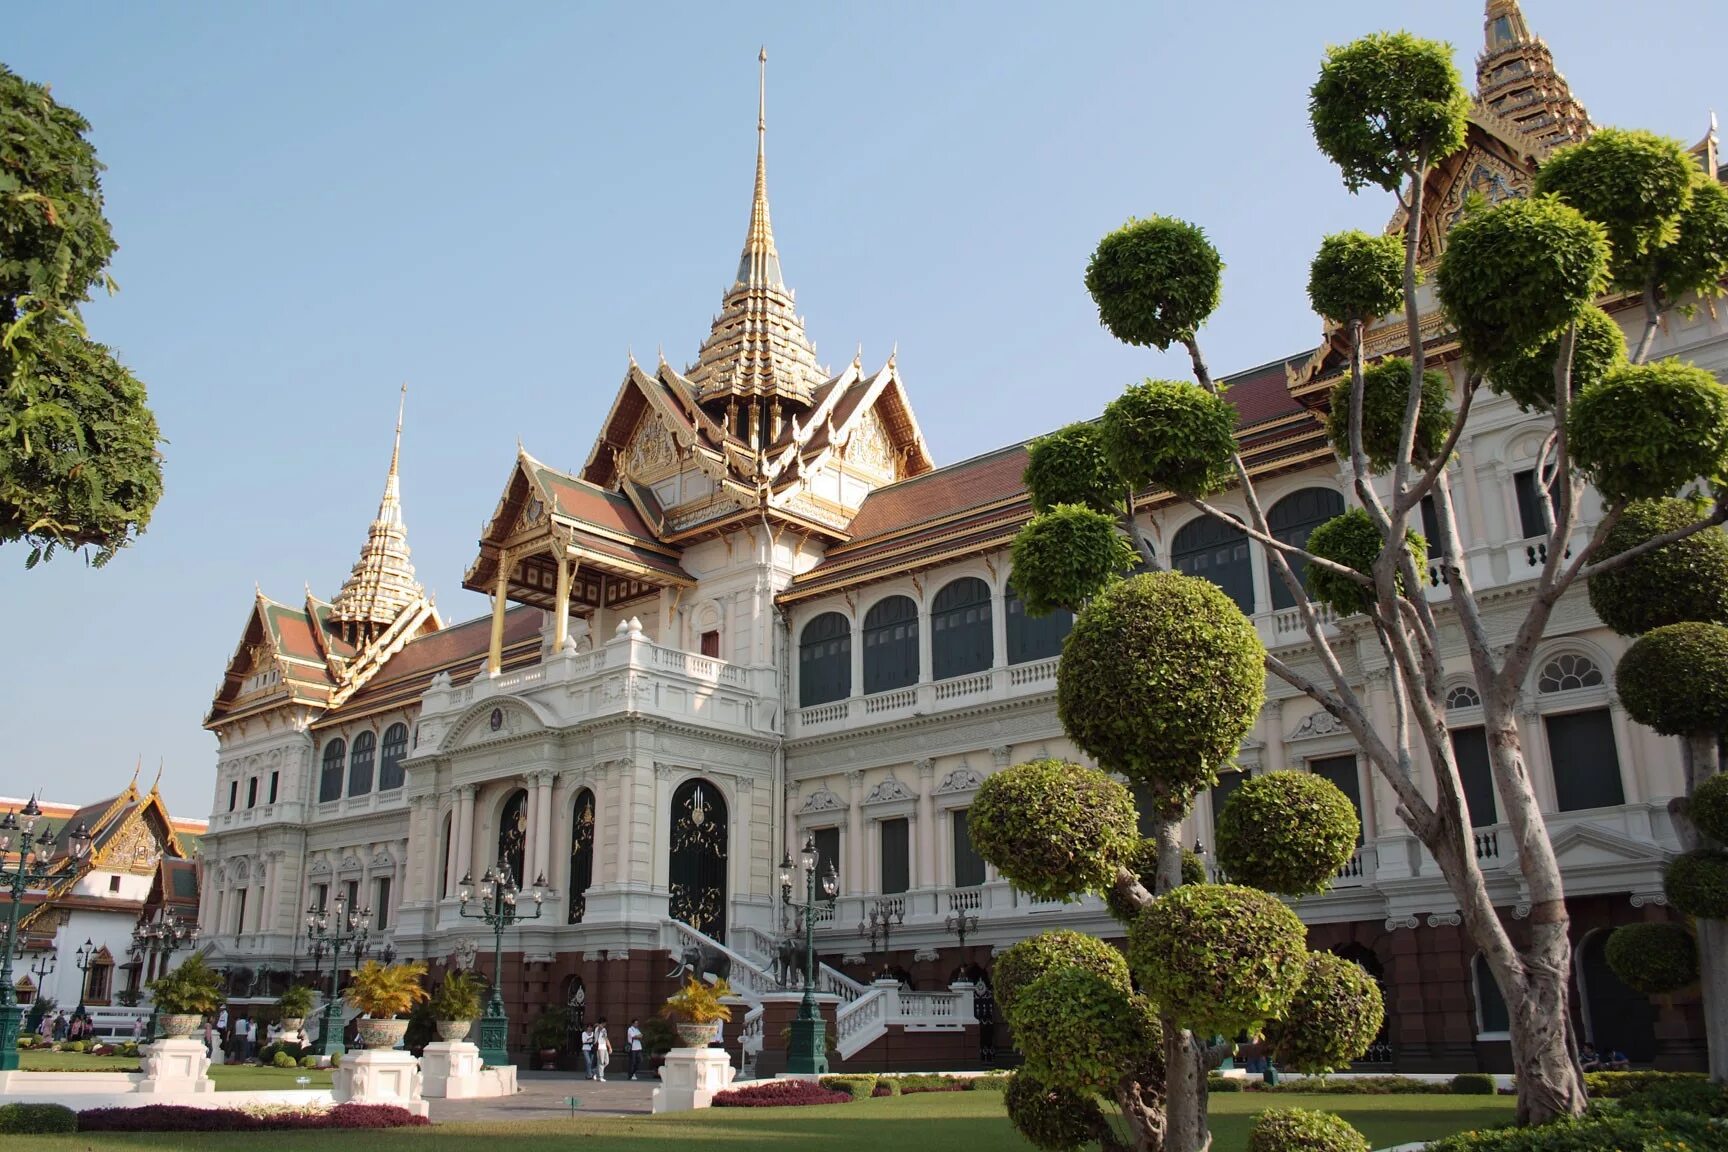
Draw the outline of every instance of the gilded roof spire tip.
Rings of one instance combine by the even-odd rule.
[[[394,441],[389,473],[391,477],[397,476],[407,388],[405,380],[401,386],[398,416],[395,428]]]
[[[1545,151],[1584,139],[1594,130],[1588,114],[1556,66],[1551,50],[1532,30],[1517,0],[1485,0],[1483,50],[1477,61],[1477,102],[1526,133]]]
[[[424,596],[416,580],[407,542],[400,493],[399,460],[404,421],[407,383],[402,382],[389,469],[378,512],[370,528],[358,562],[331,603],[331,621],[357,626],[360,632],[383,631],[407,608]],[[306,597],[313,599],[309,584]]]

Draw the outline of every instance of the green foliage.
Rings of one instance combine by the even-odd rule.
[[[1041,1081],[1031,1071],[1022,1069],[1012,1077],[1004,1093],[1004,1103],[1010,1120],[1018,1132],[1035,1147],[1052,1152],[1073,1152],[1092,1142],[1099,1134],[1109,1131],[1102,1110],[1093,1094],[1063,1089]]]
[[[1044,1083],[1065,1090],[1104,1092],[1142,1063],[1147,1053],[1157,1051],[1162,1041],[1157,1016],[1148,1002],[1111,981],[1083,968],[1063,967],[1045,973],[1018,989],[1007,1016],[1028,1071]]]
[[[297,1067],[297,1062],[294,1057],[283,1051],[278,1050],[271,1058],[271,1066],[281,1069],[291,1069]]]
[[[1130,977],[1127,959],[1117,948],[1096,937],[1070,929],[1058,928],[1045,931],[1016,943],[1005,950],[995,960],[991,972],[993,990],[997,1005],[1005,1014],[1011,1011],[1020,990],[1048,972],[1065,969],[1085,970],[1125,993],[1130,990]]]
[[[1362,447],[1369,464],[1374,471],[1387,471],[1396,466],[1405,410],[1410,390],[1412,363],[1403,357],[1389,357],[1367,367],[1363,372]],[[1454,422],[1454,414],[1447,406],[1450,395],[1450,384],[1444,372],[1429,370],[1423,373],[1422,396],[1412,454],[1413,462],[1424,467],[1440,453]],[[1326,418],[1328,435],[1335,450],[1343,461],[1352,460],[1349,434],[1351,379],[1347,374],[1335,384],[1330,396],[1330,407]]]
[[[1058,672],[1058,713],[1067,735],[1100,765],[1149,786],[1168,815],[1183,810],[1199,790],[1212,784],[1220,767],[1230,762],[1254,721],[1264,697],[1264,648],[1253,626],[1224,592],[1207,580],[1171,572],[1153,572],[1119,582],[1102,592],[1080,613],[1067,640]]]
[[[1231,461],[1236,448],[1237,409],[1227,401],[1190,382],[1148,379],[1125,390],[1123,394],[1105,407],[1100,427],[1100,441],[1114,471],[1136,489],[1153,484],[1185,496],[1201,497],[1225,488],[1235,476]]]
[[[305,1055],[300,1058],[299,1065],[302,1069],[316,1069],[319,1065],[319,1061],[317,1056],[313,1055]]]
[[[569,1016],[568,1009],[561,1006],[544,1008],[535,1019],[530,1029],[530,1042],[538,1050],[552,1050],[561,1048],[568,1034]]]
[[[1645,1084],[1621,1098],[1621,1108],[1628,1112],[1685,1113],[1701,1117],[1728,1118],[1728,1087],[1697,1078],[1675,1078]]]
[[[1222,260],[1200,227],[1175,218],[1155,216],[1144,220],[1134,219],[1101,239],[1085,272],[1085,284],[1099,310],[1100,322],[1119,340],[1132,345],[1162,348],[1189,339],[1220,303]]]
[[[1721,1132],[1708,1119],[1679,1113],[1620,1113],[1601,1111],[1575,1119],[1554,1121],[1537,1126],[1493,1128],[1462,1132],[1427,1145],[1427,1152],[1701,1152],[1722,1147]]]
[[[1374,235],[1354,230],[1326,236],[1311,264],[1307,291],[1314,312],[1339,324],[1370,321],[1403,308],[1404,241],[1400,235],[1391,234]]]
[[[1328,952],[1311,952],[1307,958],[1302,983],[1289,1006],[1267,1030],[1278,1067],[1305,1073],[1322,1073],[1345,1068],[1368,1050],[1384,1021],[1384,1000],[1377,983],[1359,964]]]
[[[429,1002],[435,1020],[452,1021],[472,1020],[479,1016],[482,1007],[481,996],[484,986],[477,975],[469,971],[456,970],[447,973]]]
[[[1359,840],[1362,825],[1350,801],[1329,779],[1305,772],[1279,771],[1248,779],[1234,790],[1217,819],[1216,836],[1218,859],[1232,881],[1294,897],[1323,891],[1351,857]]]
[[[1129,930],[1128,960],[1144,992],[1185,1027],[1202,1034],[1233,1036],[1242,1032],[1255,1033],[1264,1021],[1277,1018],[1288,1008],[1304,977],[1307,954],[1303,924],[1289,908],[1269,893],[1236,885],[1182,886],[1160,897]]]
[[[1240,1093],[1246,1090],[1246,1081],[1244,1077],[1226,1076],[1214,1072],[1207,1075],[1207,1090],[1209,1094],[1226,1093]]]
[[[876,1075],[855,1074],[853,1075],[833,1075],[820,1077],[819,1083],[821,1087],[848,1094],[852,1100],[867,1099],[873,1095],[879,1079]]]
[[[1127,864],[1149,894],[1156,891],[1159,850],[1156,839],[1148,837],[1141,840]],[[1112,885],[1103,891],[1107,909],[1115,920],[1126,925],[1137,918],[1141,909]],[[1209,882],[1205,865],[1199,855],[1190,849],[1184,848],[1181,855],[1181,884],[1201,884]]]
[[[1721,281],[1728,276],[1728,188],[1706,176],[1700,169],[1693,169],[1691,199],[1680,217],[1677,239],[1655,254],[1654,275],[1660,293],[1670,301],[1689,293],[1710,296],[1722,295]]]
[[[352,976],[343,996],[350,1005],[376,1019],[393,1018],[428,1000],[429,994],[421,982],[427,971],[427,965],[421,961],[407,961],[386,965],[374,960],[367,960]]]
[[[1640,634],[1665,625],[1690,621],[1728,622],[1728,533],[1711,527],[1630,560],[1619,567],[1591,576],[1587,589],[1592,608],[1607,625],[1623,635]],[[1600,545],[1599,560],[1617,555],[1658,536],[1695,524],[1708,513],[1702,502],[1671,497],[1630,502]]]
[[[1495,366],[1487,383],[1494,392],[1509,396],[1526,411],[1552,411],[1557,390],[1554,374],[1565,333],[1562,329],[1537,346],[1510,357]],[[1578,315],[1570,378],[1570,396],[1602,380],[1608,373],[1626,362],[1627,352],[1624,334],[1620,326],[1599,307],[1590,306]]]
[[[1273,1108],[1261,1112],[1250,1129],[1247,1152],[1369,1152],[1370,1145],[1365,1137],[1339,1116],[1328,1113],[1299,1109]]]
[[[1728,843],[1728,774],[1719,773],[1696,785],[1687,802],[1687,815],[1695,827],[1705,836],[1720,843]]]
[[[1310,91],[1310,117],[1317,146],[1340,168],[1346,187],[1354,192],[1371,185],[1393,192],[1422,161],[1432,164],[1463,148],[1470,102],[1448,44],[1400,32],[1373,34],[1328,50],[1320,75]]]
[[[1616,288],[1643,292],[1657,252],[1677,239],[1681,214],[1690,201],[1696,164],[1680,142],[1643,131],[1601,128],[1582,141],[1558,150],[1540,166],[1534,181],[1534,194],[1555,196],[1603,226],[1612,249],[1609,273]]]
[[[202,953],[194,953],[177,967],[148,985],[155,1005],[162,1013],[176,1015],[207,1015],[216,1011],[225,1001],[223,976],[208,966]]]
[[[1695,478],[1718,479],[1728,464],[1728,392],[1707,369],[1672,358],[1649,365],[1624,365],[1608,373],[1602,381],[1582,391],[1572,403],[1567,428],[1573,458],[1609,501],[1668,497]]]
[[[1604,952],[1610,968],[1626,986],[1646,995],[1667,994],[1689,986],[1699,978],[1699,963],[1696,944],[1690,932],[1681,924],[1670,922],[1648,922],[1620,926],[1610,933]]]
[[[1035,517],[1016,534],[1012,547],[1014,585],[1030,615],[1041,616],[1060,608],[1076,610],[1137,565],[1139,558],[1134,547],[1118,528],[1116,517],[1079,505],[1059,504]]]
[[[664,1054],[681,1043],[675,1027],[671,1022],[660,1016],[652,1016],[642,1020],[641,1027],[643,1038],[644,1050],[651,1056]]]
[[[1040,759],[1017,765],[988,777],[979,789],[969,813],[968,827],[974,848],[1020,890],[1053,899],[1066,899],[1081,893],[1101,890],[1113,881],[1118,865],[1130,858],[1137,841],[1137,823],[1133,799],[1126,788],[1102,772],[1064,760]]]
[[[1113,516],[1125,507],[1126,485],[1111,466],[1103,446],[1100,426],[1094,422],[1072,424],[1032,441],[1028,448],[1028,464],[1023,474],[1035,511],[1043,514],[1063,504],[1082,505]]]
[[[687,977],[679,990],[667,998],[661,1009],[661,1014],[669,1019],[695,1023],[711,1023],[717,1021],[730,1021],[732,1017],[731,1007],[723,1002],[722,998],[731,995],[731,989],[724,979],[716,980],[711,984],[692,975]]]
[[[1497,1091],[1497,1083],[1492,1075],[1483,1073],[1465,1073],[1454,1076],[1449,1083],[1450,1093],[1457,1095],[1495,1095]]]
[[[1352,507],[1310,533],[1305,549],[1313,555],[1349,567],[1366,575],[1372,575],[1372,568],[1384,545],[1384,539],[1366,510]],[[1374,590],[1318,565],[1311,564],[1306,568],[1305,583],[1311,597],[1343,616],[1370,611],[1376,602]],[[1407,545],[1419,572],[1425,563],[1428,542],[1413,530],[1407,530]],[[1396,589],[1404,594],[1402,577],[1397,577]]]
[[[0,1134],[13,1135],[27,1135],[73,1133],[77,1132],[77,1113],[63,1105],[48,1103],[13,1103],[0,1105]]]
[[[1464,216],[1449,232],[1436,279],[1439,297],[1469,362],[1490,371],[1507,360],[1531,352],[1580,315],[1606,286],[1608,250],[1602,227],[1551,196],[1532,199],[1511,199]]]
[[[1701,621],[1662,626],[1643,635],[1623,654],[1616,671],[1616,684],[1629,716],[1667,736],[1728,732],[1728,626]]]
[[[1728,851],[1714,848],[1700,848],[1681,854],[1666,865],[1664,873],[1664,891],[1669,904],[1683,914],[1703,919],[1728,919]]]
[[[313,1010],[314,998],[312,989],[304,985],[292,985],[278,998],[277,1005],[283,1018],[304,1018]]]
[[[1616,1072],[1585,1072],[1584,1077],[1586,1092],[1593,1100],[1620,1099],[1639,1091],[1650,1085],[1680,1081],[1701,1082],[1705,1080],[1705,1073],[1643,1070]]]
[[[1003,1092],[1007,1089],[1013,1078],[1013,1073],[992,1073],[973,1077],[969,1080],[970,1090]]]

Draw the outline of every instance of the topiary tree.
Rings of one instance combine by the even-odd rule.
[[[1052,1152],[1072,1152],[1095,1140],[1102,1143],[1114,1137],[1095,1096],[1091,1093],[1057,1088],[1040,1080],[1027,1069],[1020,1069],[1010,1078],[1003,1095],[1006,1110],[1017,1131],[1036,1147]]]
[[[1327,425],[1328,436],[1340,458],[1351,458],[1351,413],[1360,411],[1359,439],[1370,469],[1381,473],[1390,469],[1397,460],[1410,376],[1410,361],[1401,357],[1389,357],[1363,371],[1361,404],[1352,407],[1351,394],[1355,382],[1349,377],[1341,377],[1331,393]],[[1446,408],[1451,384],[1443,372],[1431,371],[1423,373],[1423,388],[1413,450],[1416,460],[1426,465],[1444,449],[1452,423],[1452,413]]]
[[[1246,780],[1235,789],[1217,819],[1216,848],[1219,862],[1233,881],[1293,897],[1325,891],[1360,843],[1361,825],[1353,805],[1337,786],[1325,778],[1304,772],[1279,771]]]
[[[1249,1131],[1248,1152],[1367,1152],[1370,1146],[1366,1138],[1338,1116],[1302,1109],[1272,1108],[1260,1113]]]
[[[1682,913],[1704,920],[1721,920],[1728,917],[1728,850],[1711,847],[1702,847],[1683,853],[1668,864],[1664,876],[1664,891],[1669,903]]]
[[[1606,625],[1622,635],[1637,635],[1665,625],[1697,620],[1728,624],[1728,532],[1713,530],[1696,533],[1641,554],[1617,568],[1599,573],[1588,585],[1589,604]],[[1626,505],[1620,517],[1601,542],[1601,554],[1611,557],[1683,530],[1708,514],[1700,500],[1667,497],[1656,500],[1635,501]]]
[[[1610,968],[1620,980],[1635,991],[1648,995],[1667,994],[1684,988],[1699,980],[1699,967],[1696,944],[1691,934],[1681,925],[1668,922],[1652,922],[1620,926],[1610,936],[1604,950]]]
[[[968,828],[974,847],[1019,889],[1050,899],[1068,899],[1078,894],[1099,889],[1113,881],[1119,867],[1129,860],[1138,843],[1134,802],[1126,787],[1100,773],[1063,760],[1043,759],[1025,763],[991,776],[980,786],[969,813]]]
[[[1118,949],[1095,937],[1069,929],[1059,928],[1043,932],[1012,945],[996,958],[991,971],[993,992],[997,1003],[1005,1013],[1009,1011],[1019,990],[1050,971],[1068,969],[1088,972],[1124,991],[1132,986],[1127,958]]]
[[[1028,447],[1028,464],[1023,477],[1034,499],[1034,510],[1040,513],[1050,512],[1058,505],[1078,505],[1113,516],[1121,511],[1128,493],[1121,477],[1113,470],[1103,442],[1101,426],[1097,422],[1072,424],[1033,441]]]
[[[1376,608],[1372,584],[1374,567],[1383,550],[1384,540],[1372,517],[1363,509],[1353,508],[1315,528],[1308,540],[1307,549],[1314,556],[1333,562],[1331,567],[1310,565],[1306,577],[1307,587],[1314,600],[1345,616],[1368,612]],[[1427,553],[1427,541],[1411,528],[1406,533],[1408,549],[1413,565],[1422,563]],[[1394,575],[1394,586],[1399,596],[1405,596],[1404,574],[1401,570]]]
[[[1698,477],[1717,482],[1728,462],[1728,390],[1705,368],[1671,359],[1648,365],[1624,365],[1609,371],[1601,381],[1584,389],[1572,403],[1566,428],[1574,458],[1606,499],[1616,503],[1667,497]]]
[[[1497,363],[1487,381],[1492,391],[1509,396],[1526,411],[1551,412],[1554,406],[1554,367],[1560,356],[1564,332],[1557,332],[1546,340]],[[1618,323],[1599,307],[1591,306],[1579,313],[1573,334],[1570,388],[1572,395],[1604,379],[1610,371],[1624,365],[1627,359],[1625,336]]]
[[[0,543],[24,542],[28,568],[64,549],[84,549],[91,564],[101,567],[146,527],[162,488],[158,430],[143,387],[105,347],[90,340],[77,309],[96,287],[114,288],[104,269],[116,246],[102,211],[101,164],[85,135],[91,126],[76,112],[57,103],[44,85],[28,82],[0,64]]]
[[[1272,1054],[1278,1064],[1295,1071],[1317,1075],[1346,1067],[1372,1044],[1384,1022],[1384,997],[1377,982],[1358,964],[1328,952],[1311,952],[1307,958],[1300,987],[1280,1019],[1267,1032]]]

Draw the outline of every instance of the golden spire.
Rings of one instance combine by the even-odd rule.
[[[777,252],[772,232],[766,186],[765,141],[765,113],[766,51],[764,46],[759,53],[759,80],[758,139],[754,193],[749,226],[737,273],[736,282],[747,287],[784,289]]]
[[[394,622],[404,610],[424,599],[424,591],[416,580],[410,556],[400,498],[399,459],[406,391],[405,382],[402,386],[392,454],[383,497],[357,564],[331,604],[331,622],[347,626],[342,633],[351,644],[364,645]]]
[[[1516,0],[1485,0],[1484,51],[1478,59],[1478,102],[1550,149],[1581,140],[1593,129],[1586,109],[1571,93],[1568,83],[1555,67],[1552,53],[1544,42],[1533,34]]]

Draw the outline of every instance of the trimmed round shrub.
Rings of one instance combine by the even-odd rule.
[[[1342,325],[1375,319],[1401,309],[1405,303],[1403,281],[1405,257],[1403,237],[1395,234],[1371,234],[1356,230],[1326,236],[1310,267],[1308,293],[1311,305],[1320,316]]]
[[[1159,1048],[1162,1039],[1157,1017],[1148,1001],[1083,968],[1063,967],[1045,973],[1017,990],[1008,1017],[1018,1047],[1026,1060],[1026,1068],[1046,1084],[1075,1091],[1107,1092],[1125,1074],[1141,1064],[1146,1054]]]
[[[0,1105],[0,1134],[23,1135],[74,1133],[78,1131],[77,1113],[63,1105],[48,1103],[15,1103]]]
[[[1619,1113],[1604,1111],[1594,1112],[1574,1120],[1556,1120],[1537,1127],[1491,1128],[1462,1132],[1428,1144],[1425,1152],[1634,1152],[1653,1152],[1657,1150],[1700,1152],[1721,1147],[1720,1128],[1704,1117],[1678,1114]]]
[[[1687,816],[1695,827],[1704,835],[1717,842],[1728,843],[1728,774],[1719,773],[1697,784],[1687,802]]]
[[[1509,396],[1525,411],[1553,411],[1556,392],[1554,374],[1565,333],[1564,328],[1541,344],[1494,365],[1488,379],[1489,387],[1497,393]],[[1608,372],[1626,363],[1627,351],[1624,334],[1620,326],[1599,307],[1590,306],[1577,316],[1569,394],[1574,395],[1605,378]]]
[[[1728,461],[1728,392],[1707,369],[1672,358],[1652,364],[1624,365],[1609,372],[1602,381],[1582,391],[1572,403],[1567,428],[1572,457],[1609,501],[1668,497],[1695,478],[1718,479]]]
[[[1019,990],[1049,972],[1069,968],[1085,970],[1127,993],[1131,983],[1127,959],[1119,949],[1096,937],[1070,929],[1058,928],[1043,932],[1012,945],[996,958],[991,970],[992,987],[997,1004],[1005,1014],[1010,1011]]]
[[[1186,496],[1201,497],[1221,490],[1235,478],[1231,461],[1237,446],[1235,435],[1238,413],[1234,405],[1190,382],[1149,379],[1131,386],[1105,407],[1101,423],[1101,442],[1113,470],[1136,490],[1152,484]]]
[[[1100,765],[1148,785],[1167,815],[1182,810],[1200,789],[1211,786],[1220,767],[1230,762],[1254,721],[1265,695],[1264,648],[1253,625],[1223,591],[1207,580],[1172,572],[1153,572],[1122,581],[1105,590],[1080,613],[1067,640],[1058,671],[1058,714],[1066,734]]]
[[[1369,576],[1385,541],[1367,511],[1360,508],[1352,508],[1314,529],[1305,547],[1313,555],[1348,567]],[[1312,598],[1345,616],[1370,611],[1376,603],[1375,590],[1315,564],[1306,567],[1305,584]],[[1426,564],[1427,541],[1413,530],[1407,530],[1407,544],[1419,573]],[[1404,591],[1401,575],[1395,584],[1401,595]]]
[[[1721,291],[1720,282],[1728,273],[1728,189],[1699,170],[1694,170],[1691,200],[1681,214],[1678,237],[1655,253],[1654,265],[1655,277],[1662,293],[1671,301],[1687,294],[1718,295]]]
[[[1728,919],[1728,851],[1711,848],[1700,848],[1682,854],[1667,864],[1664,873],[1664,891],[1671,906],[1686,915],[1704,919]]]
[[[856,1098],[848,1091],[830,1089],[815,1081],[791,1079],[774,1079],[727,1089],[714,1094],[711,1101],[713,1107],[724,1108],[786,1107],[846,1103]]]
[[[1035,512],[1050,512],[1057,505],[1080,505],[1113,515],[1125,508],[1126,484],[1110,465],[1102,443],[1100,426],[1095,422],[1072,424],[1032,441],[1028,448],[1028,463],[1023,475]]]
[[[1288,1007],[1267,1031],[1277,1065],[1298,1072],[1317,1074],[1345,1068],[1369,1049],[1384,1022],[1384,999],[1378,984],[1359,964],[1328,952],[1311,952],[1307,958],[1302,984]]]
[[[1012,549],[1014,586],[1029,613],[1038,617],[1060,608],[1076,610],[1139,563],[1136,549],[1118,528],[1116,517],[1083,506],[1059,504],[1029,521],[1014,538]]]
[[[1365,368],[1363,376],[1362,446],[1369,465],[1375,471],[1387,471],[1395,466],[1410,385],[1411,361],[1400,357],[1388,357]],[[1423,373],[1422,399],[1412,454],[1413,462],[1425,466],[1441,452],[1455,416],[1447,406],[1451,387],[1445,374],[1434,369]],[[1326,420],[1328,434],[1335,451],[1346,463],[1352,459],[1349,432],[1351,380],[1347,374],[1335,384],[1330,396],[1330,408]]]
[[[1510,199],[1486,209],[1466,214],[1451,228],[1435,279],[1439,297],[1469,362],[1486,370],[1540,346],[1588,307],[1606,286],[1608,250],[1602,227],[1551,196],[1532,199]]]
[[[1587,589],[1592,608],[1608,626],[1623,635],[1636,635],[1670,624],[1703,620],[1728,625],[1728,533],[1709,527],[1679,541],[1645,553],[1620,566],[1590,577]],[[1667,497],[1630,502],[1601,544],[1599,559],[1615,556],[1660,535],[1692,525],[1705,517],[1709,510],[1699,501]]]
[[[1331,780],[1306,772],[1278,771],[1249,779],[1234,790],[1217,819],[1216,840],[1219,861],[1233,882],[1296,897],[1324,891],[1355,851],[1362,827],[1351,802]]]
[[[1104,1115],[1095,1097],[1091,1094],[1058,1088],[1040,1080],[1028,1070],[1023,1069],[1013,1074],[1004,1091],[1004,1103],[1009,1117],[1016,1130],[1030,1143],[1049,1152],[1072,1152],[1090,1143],[1107,1127]]]
[[[1142,840],[1127,863],[1148,893],[1156,893],[1159,853],[1157,841],[1149,837]],[[1103,893],[1107,909],[1114,919],[1123,924],[1131,924],[1139,915],[1141,908],[1124,897],[1115,885],[1111,885]],[[1201,857],[1191,849],[1183,848],[1181,862],[1181,884],[1203,884],[1209,882],[1205,864]]]
[[[1129,930],[1128,958],[1144,992],[1184,1026],[1202,1034],[1233,1036],[1242,1032],[1255,1033],[1265,1021],[1279,1017],[1289,1006],[1304,977],[1307,952],[1304,926],[1296,914],[1270,893],[1237,885],[1184,886],[1160,897]]]
[[[1609,967],[1622,982],[1635,991],[1648,995],[1667,994],[1689,986],[1700,977],[1696,941],[1684,926],[1669,921],[1622,925],[1610,934],[1605,947],[1605,954]]]
[[[282,1069],[291,1069],[297,1067],[296,1059],[287,1052],[278,1050],[271,1058],[271,1063],[274,1067]]]
[[[1256,1119],[1249,1132],[1247,1152],[1369,1152],[1370,1145],[1364,1136],[1338,1115],[1310,1110],[1273,1108],[1263,1111]]]
[[[1687,735],[1728,731],[1728,626],[1699,622],[1667,625],[1644,634],[1622,656],[1616,670],[1616,686],[1629,716],[1665,735]]]
[[[1497,1091],[1497,1084],[1493,1076],[1485,1073],[1462,1073],[1454,1076],[1449,1083],[1450,1093],[1457,1095],[1495,1095]]]
[[[1679,142],[1646,131],[1602,128],[1580,142],[1560,149],[1542,163],[1534,179],[1534,194],[1555,196],[1605,228],[1612,251],[1610,271],[1615,286],[1631,291],[1643,291],[1654,251],[1672,240],[1677,219],[1689,202],[1697,165]]]
[[[1114,880],[1117,866],[1130,858],[1138,842],[1137,820],[1132,796],[1125,787],[1102,772],[1064,760],[1040,759],[1017,765],[988,777],[978,790],[969,814],[968,827],[974,848],[1020,890],[1050,899],[1066,899],[1081,893],[1099,891]]]
[[[1199,227],[1179,219],[1155,216],[1144,220],[1134,219],[1101,239],[1084,273],[1086,286],[1098,308],[1100,321],[1117,339],[1132,345],[1164,348],[1189,338],[1219,305],[1223,264],[1217,251]]]
[[[1317,145],[1340,169],[1346,186],[1354,192],[1370,185],[1394,192],[1403,180],[1406,170],[1425,157],[1430,165],[1463,148],[1470,98],[1455,67],[1451,45],[1401,32],[1371,34],[1341,46],[1329,48],[1319,76],[1310,91],[1310,120]]]
[[[1682,1113],[1697,1117],[1728,1117],[1728,1088],[1701,1078],[1678,1078],[1644,1084],[1620,1098],[1620,1107],[1628,1112]]]

